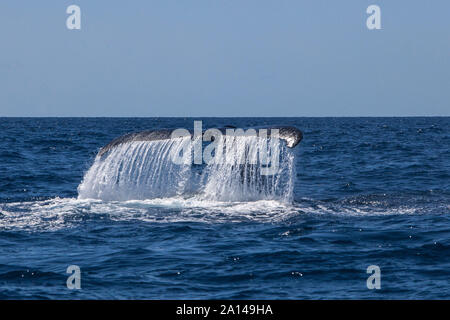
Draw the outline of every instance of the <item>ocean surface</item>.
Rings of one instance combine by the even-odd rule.
[[[0,118],[0,299],[450,299],[450,117],[407,118]],[[192,128],[195,120],[202,120],[204,129],[231,125],[242,128],[251,126],[284,125],[295,126],[304,132],[304,139],[295,149],[282,149],[281,172],[276,182],[249,181],[240,183],[235,171],[197,165],[177,169],[163,159],[167,146],[143,143],[116,150],[105,159],[95,158],[101,147],[124,133],[157,128]],[[377,265],[381,273],[381,289],[367,289],[367,267]],[[65,283],[71,274],[65,272],[70,265],[80,266],[81,289],[69,289]],[[268,188],[265,192],[258,193],[259,188]]]

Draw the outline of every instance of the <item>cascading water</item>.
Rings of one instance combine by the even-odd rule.
[[[241,136],[226,140],[217,141],[213,154],[214,161],[209,161],[208,164],[197,165],[190,162],[178,163],[173,161],[173,154],[180,154],[191,138],[170,139],[153,141],[133,141],[119,145],[107,153],[97,156],[92,166],[86,173],[78,189],[80,200],[89,198],[107,200],[140,200],[157,198],[182,197],[194,197],[198,199],[233,202],[237,201],[276,200],[284,202],[292,201],[294,173],[294,155],[292,150],[288,149],[284,143],[277,144],[276,148],[271,148],[266,139],[253,136]],[[261,164],[261,154],[254,150],[270,150],[272,163],[265,166]]]
[[[229,201],[281,200],[288,203],[292,200],[294,177],[294,156],[292,151],[288,149],[284,143],[277,143],[271,146],[267,144],[267,140],[252,136],[241,136],[233,139],[229,144],[222,142],[218,144],[218,149],[223,149],[222,161],[213,162],[207,165],[202,176],[203,180],[201,191],[203,197],[210,200]],[[261,155],[266,155],[267,159],[263,161]],[[266,161],[269,165],[261,165]]]
[[[184,193],[191,174],[190,165],[184,164],[179,165],[172,162],[169,151],[182,145],[182,139],[168,140],[132,142],[120,145],[103,156],[97,156],[94,163],[85,175],[82,182],[78,188],[79,198],[83,199],[90,198],[108,200],[146,199],[176,196]]]

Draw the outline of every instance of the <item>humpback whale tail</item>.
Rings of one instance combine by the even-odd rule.
[[[158,141],[171,139],[174,130],[168,129],[157,129],[155,130],[149,130],[138,132],[128,133],[113,140],[105,146],[99,150],[98,156],[101,156],[119,145],[135,141]],[[278,130],[279,134],[279,139],[284,140],[289,148],[293,148],[299,144],[303,137],[302,132],[298,128],[290,126],[275,126],[271,127],[255,127],[254,130],[265,129],[269,131]],[[227,129],[238,129],[234,126],[229,125],[219,129],[218,130],[225,134]]]
[[[217,129],[216,134],[224,133],[227,138],[214,140],[208,130],[189,136],[173,138],[173,130],[166,129],[150,130],[126,134],[113,140],[100,149],[91,167],[86,173],[78,188],[79,198],[91,198],[107,200],[133,200],[174,197],[195,197],[201,200],[230,201],[277,200],[288,202],[292,201],[294,178],[294,154],[292,150],[302,139],[302,132],[294,127],[281,126],[254,128],[253,133],[264,128],[272,134],[276,131],[276,137],[285,143],[269,144],[269,134],[260,136],[256,135],[239,135],[227,142],[228,138],[227,132],[231,130],[235,133],[239,131],[229,127]],[[213,161],[195,162],[173,162],[173,155],[195,153],[195,147],[184,149],[199,141],[202,149],[202,141],[210,141],[214,146],[212,153],[208,145],[202,154],[211,153]],[[223,161],[216,161],[225,149],[227,154]],[[269,150],[267,157],[260,152]],[[257,164],[254,159],[261,160]],[[187,130],[187,134],[193,134]]]

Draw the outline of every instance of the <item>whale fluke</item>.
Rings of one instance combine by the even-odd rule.
[[[138,132],[128,133],[113,140],[102,148],[101,148],[97,156],[101,156],[121,144],[136,141],[151,141],[164,140],[171,139],[171,135],[174,130],[170,129],[156,129],[154,130],[149,130]],[[267,129],[267,134],[270,135],[270,129],[279,129],[279,138],[286,142],[287,147],[292,148],[299,144],[303,137],[302,132],[298,128],[291,126],[275,126],[271,127],[251,127],[256,130],[263,129]],[[226,130],[234,126],[227,126],[219,129],[223,134],[226,134]]]

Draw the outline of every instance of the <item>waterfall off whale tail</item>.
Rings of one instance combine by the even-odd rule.
[[[278,136],[282,143],[271,146],[266,137],[262,138],[256,135],[237,136],[232,139],[226,138],[215,141],[213,161],[199,164],[173,161],[173,156],[186,152],[186,145],[191,145],[196,141],[202,145],[203,133],[197,137],[188,136],[176,138],[171,137],[173,130],[166,129],[145,131],[127,134],[112,141],[100,150],[78,189],[80,199],[90,198],[106,200],[140,200],[156,198],[180,197],[194,197],[201,199],[220,201],[233,201],[276,200],[288,202],[292,200],[295,173],[293,148],[302,140],[302,132],[294,127],[267,127],[269,133],[273,128],[278,132]],[[262,158],[258,150],[269,150],[272,163],[259,164],[254,160]],[[269,175],[265,173],[270,166],[274,169],[274,163],[276,170],[271,170]],[[217,129],[224,134],[229,128]],[[195,147],[188,150],[195,153]],[[221,154],[227,154],[220,159]]]

